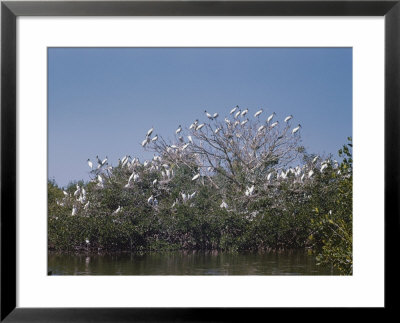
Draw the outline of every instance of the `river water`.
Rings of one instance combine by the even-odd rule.
[[[50,252],[48,256],[48,270],[50,275],[338,275],[338,272],[329,267],[317,266],[314,256],[308,255],[305,251],[277,252],[241,252],[235,253],[212,251],[175,251],[170,252],[126,253],[114,253],[101,255],[97,254],[63,254]]]

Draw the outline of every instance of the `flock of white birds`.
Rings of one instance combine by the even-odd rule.
[[[129,175],[125,183],[123,183],[123,188],[128,189],[133,187],[137,183],[144,180],[140,175],[143,172],[157,172],[159,180],[155,179],[151,182],[155,193],[159,186],[167,185],[173,178],[175,174],[174,167],[164,160],[162,156],[153,155],[152,160],[147,160],[142,163],[137,159],[127,155],[118,160],[118,167],[125,170]],[[283,181],[291,179],[295,183],[302,183],[312,178],[316,171],[323,172],[329,165],[340,174],[337,161],[328,159],[322,161],[318,164],[319,156],[315,156],[312,161],[302,166],[290,167],[286,169],[271,170],[266,177],[265,186],[271,185],[274,181]],[[90,207],[90,202],[86,191],[84,187],[77,184],[75,192],[72,195],[65,191],[63,201],[57,201],[58,205],[66,207],[72,205],[72,216],[77,215],[80,210],[88,211]],[[108,162],[108,158],[101,159],[96,155],[97,166],[88,158],[87,163],[93,176],[92,182],[95,182],[98,189],[103,189],[112,176],[114,169]],[[248,122],[248,118],[241,121],[237,120],[240,117],[244,118],[249,113],[249,109],[242,110],[237,106],[230,110],[230,115],[233,116],[233,120],[226,118],[223,120],[230,125],[233,123],[244,125]],[[279,122],[274,120],[276,114],[274,111],[258,129],[259,132],[276,127]],[[197,191],[191,193],[181,192],[181,199],[176,199],[172,206],[172,208],[181,203],[187,203],[196,197]],[[184,142],[183,138],[179,137],[181,144],[170,145],[167,149],[184,151],[189,145],[193,144],[193,139],[189,134],[188,142]],[[152,142],[156,142],[159,138],[157,134],[151,138],[155,128],[151,127],[147,132],[141,144],[143,148]],[[204,127],[206,123],[201,123],[196,119],[187,129],[194,131],[200,131]],[[254,195],[257,189],[254,185],[249,185],[244,192],[244,196],[250,198]],[[156,209],[159,203],[154,193],[147,198],[147,203]],[[218,113],[210,113],[205,111],[206,117],[210,120],[214,120],[218,118]],[[194,174],[191,180],[194,182],[204,178],[200,172]],[[263,109],[260,109],[254,113],[254,117],[260,119],[263,113]],[[291,130],[293,136],[300,131],[301,125],[299,125]],[[228,208],[228,204],[223,199],[219,207],[226,209]],[[284,119],[284,123],[289,123],[294,117],[291,114]],[[175,132],[176,135],[180,135],[184,129],[179,125]],[[112,214],[117,214],[122,212],[123,208],[120,205]],[[216,128],[214,133],[218,133],[222,129]]]

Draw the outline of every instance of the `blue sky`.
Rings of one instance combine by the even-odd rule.
[[[101,158],[108,156],[110,162],[115,165],[126,153],[144,159],[152,157],[153,153],[144,152],[140,144],[149,128],[154,125],[155,133],[171,138],[178,125],[189,126],[195,118],[204,118],[204,110],[225,116],[233,106],[247,107],[252,115],[261,106],[264,110],[264,116],[275,111],[279,121],[290,114],[294,115],[293,125],[302,124],[301,134],[303,143],[309,153],[325,154],[334,153],[346,142],[346,138],[352,135],[352,48],[49,48],[48,56],[48,176],[63,187],[73,180],[88,180],[89,167],[86,162],[88,158],[95,160],[96,154]]]

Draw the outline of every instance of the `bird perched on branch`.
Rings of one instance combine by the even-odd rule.
[[[259,117],[259,115],[261,115],[263,111],[263,109],[261,109],[257,111],[254,115],[254,117]]]
[[[294,116],[291,115],[287,116],[284,120],[284,122],[287,122],[293,118],[293,117]]]
[[[204,111],[207,117],[211,120],[213,120],[213,118],[211,114],[209,114],[206,110]]]
[[[301,126],[299,123],[298,127],[297,127],[292,130],[292,134],[294,134],[300,130]]]
[[[235,112],[236,110],[240,108],[239,107],[238,105],[234,107],[230,112],[230,114],[236,113]]]
[[[274,111],[269,117],[268,117],[266,122],[269,123],[273,118],[276,114]]]
[[[151,136],[152,133],[154,129],[153,127],[150,129],[149,129],[146,135],[147,137]]]

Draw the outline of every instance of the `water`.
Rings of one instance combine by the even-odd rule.
[[[317,266],[314,257],[309,255],[304,251],[296,251],[279,253],[271,252],[243,252],[233,253],[213,251],[178,251],[172,252],[126,253],[116,253],[100,255],[96,254],[70,254],[48,253],[48,269],[52,275],[338,275],[336,271],[331,268]]]

